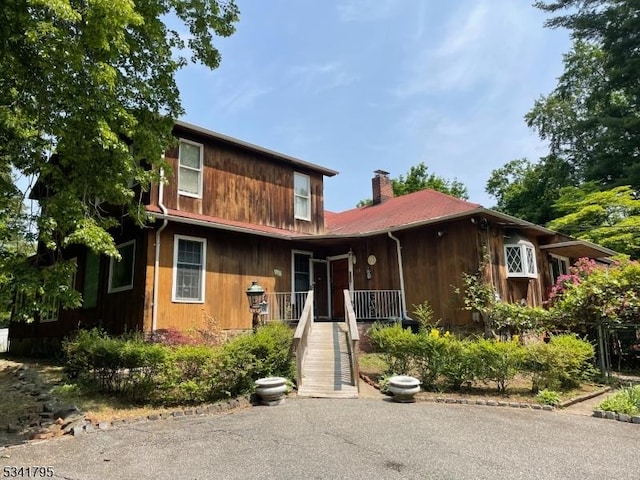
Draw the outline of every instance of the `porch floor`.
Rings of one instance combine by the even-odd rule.
[[[307,351],[302,376],[302,381],[297,394],[304,397],[345,398],[358,398],[357,379],[354,380],[351,370],[349,346],[347,340],[347,328],[345,322],[314,322],[309,333]]]

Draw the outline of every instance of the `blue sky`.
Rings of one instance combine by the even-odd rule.
[[[178,83],[186,113],[183,120],[339,171],[339,175],[325,181],[325,208],[336,212],[354,207],[359,200],[370,197],[373,171],[381,168],[396,177],[407,172],[411,166],[425,161],[431,172],[449,179],[457,178],[469,188],[470,200],[491,207],[495,201],[485,193],[485,184],[492,170],[515,158],[527,157],[534,160],[545,154],[545,146],[522,120],[536,98],[552,90],[562,70],[562,54],[570,50],[569,34],[544,28],[545,15],[531,6],[530,0],[457,0],[449,2],[414,0],[236,0],[241,12],[235,35],[215,42],[222,54],[221,67],[212,71],[194,64],[179,72]]]

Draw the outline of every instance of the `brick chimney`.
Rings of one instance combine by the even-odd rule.
[[[388,178],[389,172],[381,170],[375,170],[375,176],[372,180],[373,200],[373,205],[380,204],[394,197],[391,180]]]

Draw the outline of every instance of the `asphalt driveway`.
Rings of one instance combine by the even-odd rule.
[[[339,400],[315,399],[291,399],[278,407],[253,407],[226,414],[150,422],[0,451],[0,468],[11,466],[52,466],[56,478],[75,479],[263,479],[395,479],[639,479],[640,475],[637,459],[640,442],[640,426],[581,416],[531,410],[469,405],[454,405],[430,403],[396,404],[379,399]]]

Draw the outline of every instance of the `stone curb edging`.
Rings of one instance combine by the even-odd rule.
[[[591,399],[608,392],[612,390],[612,387],[609,386],[602,389],[592,392],[575,397],[560,403],[558,406],[560,408],[565,408],[574,404]]]
[[[146,416],[119,419],[115,418],[110,421],[97,422],[93,422],[84,417],[73,421],[64,426],[63,435],[52,436],[48,436],[44,438],[34,438],[17,444],[11,445],[0,446],[0,451],[22,447],[32,444],[38,444],[49,440],[53,438],[58,438],[68,435],[75,436],[87,433],[94,433],[101,430],[108,430],[117,429],[145,422],[163,420],[181,420],[188,417],[193,417],[197,416],[202,417],[227,412],[241,408],[246,408],[260,404],[253,394],[222,402],[179,410],[169,411],[158,413],[153,413]]]
[[[640,424],[640,415],[633,416],[626,414],[608,411],[598,410],[594,410],[592,416],[596,418],[602,418],[602,419],[618,421],[625,423]]]
[[[535,410],[550,411],[554,411],[554,407],[547,405],[534,404],[519,402],[509,402],[493,400],[452,398],[440,396],[432,397],[425,397],[415,396],[416,401],[455,404],[477,405],[486,406],[506,407],[517,408],[527,408]],[[366,375],[361,373],[360,378],[367,383],[380,391],[380,385]]]

